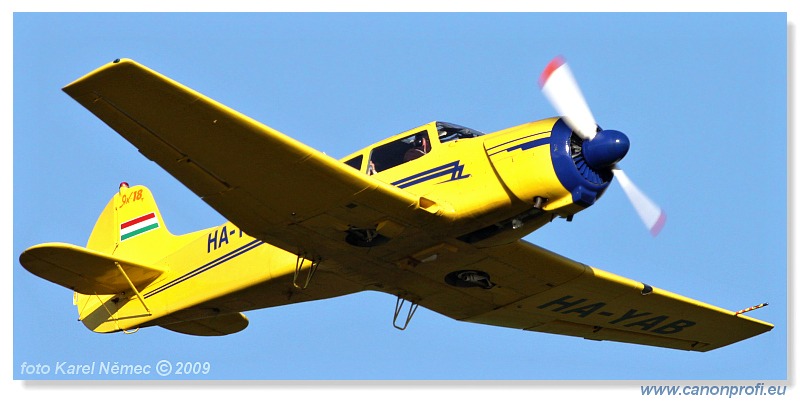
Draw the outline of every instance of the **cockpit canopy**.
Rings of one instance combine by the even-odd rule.
[[[446,122],[433,122],[423,126],[410,130],[367,148],[344,160],[347,165],[363,171],[366,167],[367,174],[375,174],[424,156],[439,144],[464,139],[474,138],[485,134],[477,130]],[[365,158],[367,162],[365,166],[363,165]],[[433,131],[434,126],[436,130],[436,135]]]
[[[443,143],[459,139],[472,138],[486,134],[484,133],[467,127],[445,122],[436,122],[437,130],[439,134],[439,142]]]

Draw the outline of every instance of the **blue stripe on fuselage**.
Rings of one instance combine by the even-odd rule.
[[[458,159],[457,161],[451,162],[405,178],[391,183],[391,184],[401,188],[405,188],[443,176],[450,175],[450,179],[445,181],[451,181],[468,178],[470,174],[464,175],[463,173],[464,165],[460,165],[460,161]]]
[[[153,296],[167,289],[193,277],[214,268],[262,245],[264,242],[260,240],[253,240],[245,245],[234,250],[203,265],[143,295],[145,299],[151,296]]]
[[[533,134],[506,142],[487,149],[487,153],[491,156],[495,155],[502,152],[510,152],[518,149],[523,151],[537,147],[541,145],[547,144],[551,141],[549,137],[535,139],[513,146],[504,149],[496,150],[496,149],[510,143],[518,141],[526,138],[538,136],[548,133],[546,132],[539,133]]]

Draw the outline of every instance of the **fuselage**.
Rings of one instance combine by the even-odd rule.
[[[569,218],[591,205],[603,194],[612,177],[610,170],[597,171],[587,166],[581,158],[581,141],[558,117],[528,123],[487,134],[471,129],[444,122],[432,122],[406,131],[371,145],[342,159],[344,163],[368,175],[422,197],[433,200],[451,212],[455,218],[453,228],[464,232],[452,234],[469,243],[499,244],[521,238],[557,217]]]
[[[201,231],[170,238],[169,252],[152,254],[156,259],[147,262],[167,272],[141,291],[141,296],[153,312],[146,312],[143,303],[115,301],[118,296],[79,295],[76,299],[81,319],[87,327],[98,332],[110,332],[152,325],[164,325],[203,317],[339,296],[364,290],[376,290],[397,295],[401,288],[409,299],[421,300],[440,285],[447,266],[467,266],[473,257],[469,250],[505,244],[519,239],[558,217],[567,218],[593,204],[610,183],[610,172],[582,171],[580,141],[560,119],[554,118],[524,124],[488,134],[448,123],[432,122],[393,136],[345,157],[341,161],[364,174],[436,203],[451,220],[449,224],[423,236],[392,238],[403,229],[391,225],[379,226],[376,232],[393,242],[391,247],[353,247],[342,242],[339,253],[316,270],[314,262],[250,236],[230,222]],[[315,282],[326,286],[306,286],[313,273]],[[114,248],[111,244],[100,247],[90,239],[90,248]],[[414,267],[425,262],[429,268],[421,271]],[[101,227],[113,227],[117,224],[100,224]],[[112,200],[110,206],[122,203]]]

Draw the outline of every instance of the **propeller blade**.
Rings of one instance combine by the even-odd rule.
[[[590,140],[594,137],[597,130],[597,124],[587,103],[570,69],[563,57],[557,56],[546,66],[539,79],[539,84],[544,94],[555,109],[565,120],[569,127],[585,140]]]
[[[652,236],[657,236],[665,224],[666,216],[663,210],[638,189],[623,171],[615,167],[617,162],[627,153],[630,143],[624,134],[611,130],[604,131],[602,135],[592,142],[598,132],[597,123],[568,65],[562,56],[557,56],[546,66],[539,79],[539,84],[543,93],[572,131],[584,139],[583,150],[587,164],[595,168],[611,168],[621,187]]]
[[[650,232],[653,237],[657,236],[665,224],[666,216],[665,212],[636,187],[633,183],[623,171],[619,169],[613,169],[614,174],[623,190],[629,199],[641,219]]]

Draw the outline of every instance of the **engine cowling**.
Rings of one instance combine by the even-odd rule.
[[[564,215],[571,215],[595,203],[606,190],[613,178],[612,166],[628,153],[629,141],[622,132],[608,130],[599,132],[593,140],[585,140],[573,132],[561,118],[553,118],[521,125],[504,131],[484,144],[486,151],[498,175],[510,192],[520,199],[533,205],[545,200],[541,205],[544,210]]]

